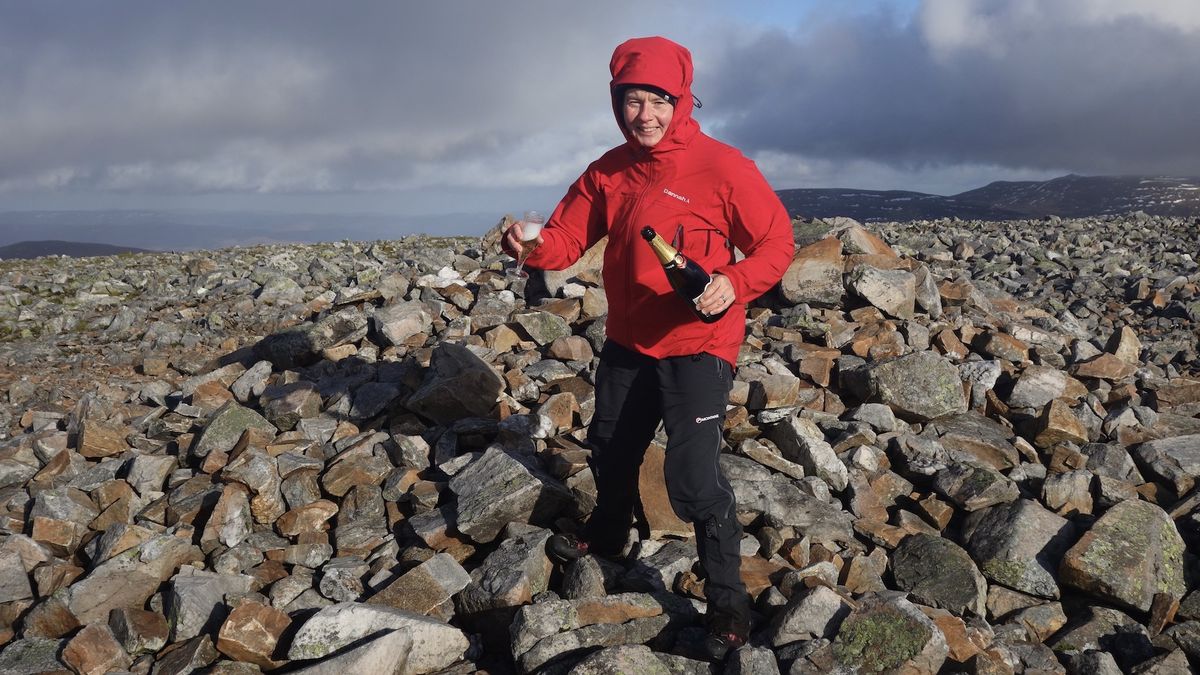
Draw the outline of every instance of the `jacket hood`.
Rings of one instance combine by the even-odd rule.
[[[693,79],[693,66],[690,52],[682,46],[665,38],[658,36],[628,39],[615,49],[609,66],[612,77],[610,85],[614,114],[619,127],[629,143],[640,146],[626,127],[620,103],[615,96],[617,88],[626,85],[650,85],[661,89],[676,98],[672,119],[662,139],[649,151],[660,152],[684,145],[699,131],[699,124],[692,118],[693,100],[691,88]]]

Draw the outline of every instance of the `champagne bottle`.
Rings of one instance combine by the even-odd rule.
[[[704,314],[696,307],[696,301],[703,293],[711,281],[711,276],[700,266],[677,251],[650,227],[646,226],[641,231],[641,235],[650,245],[663,267],[669,282],[676,292],[687,300],[689,306],[699,319],[706,323],[715,322],[723,316],[727,309],[713,315]]]

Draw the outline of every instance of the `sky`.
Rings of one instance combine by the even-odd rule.
[[[464,215],[463,230],[479,230],[481,214],[551,208],[591,160],[622,141],[607,100],[611,49],[628,37],[661,34],[690,48],[696,64],[695,92],[705,104],[695,115],[704,130],[754,159],[775,188],[848,187],[953,194],[999,180],[1040,180],[1068,173],[1200,176],[1200,4],[1194,0],[738,0],[568,2],[564,0],[332,2],[309,0],[166,2],[159,0],[0,0],[0,211],[83,209],[195,209],[329,214]]]

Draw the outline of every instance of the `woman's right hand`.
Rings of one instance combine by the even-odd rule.
[[[516,260],[527,245],[532,249],[541,244],[543,240],[540,233],[535,240],[527,241],[523,241],[522,237],[523,235],[523,221],[514,221],[510,227],[504,232],[502,249]]]

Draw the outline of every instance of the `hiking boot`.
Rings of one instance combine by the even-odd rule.
[[[581,558],[589,553],[589,544],[574,534],[553,534],[546,542],[546,551],[549,556],[560,563],[566,563]]]
[[[709,632],[704,643],[705,649],[709,657],[715,662],[722,662],[730,652],[735,651],[747,643],[750,626],[742,624],[726,617],[718,616],[710,622]]]

